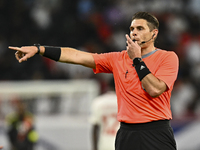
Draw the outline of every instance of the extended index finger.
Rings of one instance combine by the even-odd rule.
[[[128,42],[133,42],[129,36],[130,35],[126,34],[126,38]]]
[[[21,51],[22,49],[18,47],[9,46],[8,48],[14,50],[16,50],[19,51],[17,50]]]

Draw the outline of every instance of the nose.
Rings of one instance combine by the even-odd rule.
[[[132,36],[137,36],[137,31],[136,30],[132,30],[131,33]]]
[[[132,35],[132,36],[136,36],[137,34],[133,32]]]
[[[136,36],[137,36],[136,32],[133,31],[131,34],[133,40],[135,37]]]

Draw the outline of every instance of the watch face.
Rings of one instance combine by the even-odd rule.
[[[135,58],[133,61],[134,66],[135,65],[139,64],[142,60],[141,58]]]

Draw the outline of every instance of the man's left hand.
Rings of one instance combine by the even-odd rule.
[[[128,55],[129,55],[130,59],[132,59],[132,60],[137,57],[139,57],[140,59],[141,55],[141,48],[136,40],[134,43],[129,36],[129,35],[126,34],[126,36],[127,42],[126,40],[127,46],[126,47]]]

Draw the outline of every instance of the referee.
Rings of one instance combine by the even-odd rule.
[[[130,34],[126,36],[127,44],[126,49],[119,52],[113,52],[98,54],[83,52],[73,48],[65,47],[53,47],[41,46],[38,44],[34,46],[22,47],[9,47],[9,48],[17,51],[15,54],[16,58],[20,63],[35,55],[37,53],[54,60],[67,63],[77,64],[92,68],[95,74],[98,73],[112,73],[114,77],[118,106],[118,111],[117,118],[120,123],[120,128],[116,136],[115,145],[115,150],[176,150],[176,143],[174,138],[173,131],[170,125],[170,121],[172,117],[170,106],[170,98],[174,83],[177,77],[179,60],[176,54],[172,51],[163,50],[155,47],[154,43],[159,31],[159,23],[156,17],[147,12],[137,12],[133,17],[130,26]]]

